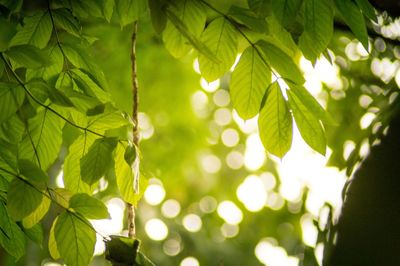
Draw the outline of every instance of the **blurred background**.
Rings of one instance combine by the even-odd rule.
[[[198,69],[197,55],[193,52],[179,60],[172,57],[165,49],[160,36],[154,33],[150,22],[145,17],[140,20],[137,49],[140,92],[139,121],[141,133],[141,175],[149,182],[137,209],[137,237],[142,240],[141,250],[157,265],[197,266],[202,265],[265,265],[272,266],[321,265],[327,228],[339,213],[342,200],[342,190],[348,176],[368,153],[371,145],[377,144],[376,133],[384,129],[379,115],[397,98],[400,81],[400,50],[393,41],[400,36],[400,21],[381,17],[378,25],[370,28],[379,32],[370,39],[371,51],[367,52],[346,30],[337,30],[329,47],[329,57],[318,60],[314,66],[304,58],[300,58],[300,65],[307,79],[305,86],[331,114],[338,125],[326,128],[329,149],[325,158],[312,150],[303,142],[295,128],[292,150],[281,160],[267,154],[260,141],[257,130],[257,118],[246,121],[241,120],[232,107],[229,96],[229,73],[219,80],[209,83],[202,79]],[[84,30],[98,38],[89,52],[103,70],[117,106],[131,114],[130,27],[87,21]],[[103,179],[96,195],[106,203],[112,219],[92,221],[96,230],[104,235],[123,234],[125,207],[122,199],[103,192],[116,190],[111,173],[107,181]],[[48,255],[31,242],[27,254],[17,265],[36,265],[55,266],[60,264],[51,260]],[[111,265],[105,259],[103,238],[99,235],[92,265]],[[62,186],[62,171],[54,173],[55,184]],[[44,226],[50,226],[51,217],[45,217]],[[11,258],[6,265],[15,265]]]

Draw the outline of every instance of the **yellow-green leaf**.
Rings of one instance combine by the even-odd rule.
[[[70,199],[69,203],[69,207],[81,214],[86,218],[89,219],[101,219],[110,218],[107,208],[102,201],[99,200],[93,197],[92,197],[85,193],[78,193],[80,194],[76,194]]]

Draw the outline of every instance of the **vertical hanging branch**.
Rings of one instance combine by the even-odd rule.
[[[133,106],[132,116],[133,122],[133,143],[136,148],[140,147],[139,146],[139,140],[138,115],[138,82],[137,77],[136,54],[136,47],[137,25],[137,20],[133,24],[133,30],[131,40],[131,66],[132,84]],[[135,207],[131,204],[127,202],[128,220],[128,235],[131,239],[135,237]],[[135,166],[134,172],[133,176],[134,176],[133,184],[135,192],[138,193],[139,187],[139,159],[137,155],[134,166]]]

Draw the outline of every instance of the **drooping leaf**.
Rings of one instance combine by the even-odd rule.
[[[112,164],[112,153],[117,143],[117,139],[113,138],[102,138],[100,139],[96,139],[94,143],[90,147],[88,151],[80,160],[80,169],[82,180],[88,184],[92,185],[98,181],[101,177],[105,175],[109,168]]]
[[[35,210],[27,216],[22,219],[22,223],[25,228],[29,229],[33,227],[38,224],[38,222],[42,220],[43,218],[47,213],[49,209],[51,204],[51,200],[47,197],[43,195],[42,200]]]
[[[317,119],[321,120],[324,124],[329,125],[336,125],[336,123],[329,113],[321,106],[318,102],[308,91],[308,90],[301,86],[294,85],[289,83],[289,87],[290,87],[293,94],[297,95],[297,97],[307,108],[309,110],[314,114]]]
[[[80,36],[81,28],[79,22],[72,14],[68,9],[64,8],[60,8],[58,9],[52,10],[52,14],[56,25],[64,30],[69,33],[78,37]]]
[[[79,193],[89,193],[95,188],[89,185],[82,180],[80,166],[80,159],[87,153],[89,148],[95,140],[95,136],[92,134],[85,134],[80,136],[79,136],[69,148],[69,152],[64,161],[64,168],[63,166],[64,174],[64,183],[66,188],[72,192]]]
[[[34,15],[30,17],[24,17],[24,25],[16,34],[11,41],[9,45],[10,46],[24,45],[29,44],[37,47],[41,49],[47,46],[47,44],[51,36],[52,30],[53,29],[51,19],[48,11],[44,12],[39,12]]]
[[[121,27],[122,27],[139,19],[139,18],[147,9],[147,1],[145,0],[115,0],[115,5],[117,14],[118,14]]]
[[[45,170],[55,161],[58,156],[61,147],[62,139],[62,128],[65,122],[52,112],[41,109],[33,118],[28,121],[29,134],[25,135],[19,148],[20,159],[21,158],[33,161],[39,165],[38,160],[39,158],[41,168]]]
[[[19,221],[26,217],[30,214],[36,210],[42,201],[43,197],[42,192],[31,184],[18,178],[15,178],[10,182],[7,197],[7,208],[10,215],[15,221]]]
[[[353,1],[343,0],[334,0],[337,8],[341,14],[344,20],[356,37],[362,44],[367,51],[369,46],[368,43],[368,34],[367,29],[364,18],[358,6]]]
[[[102,201],[99,200],[93,197],[92,197],[85,193],[79,193],[75,195],[70,199],[69,203],[69,207],[81,214],[86,218],[89,219],[101,219],[110,218],[107,208]]]
[[[108,22],[110,22],[112,17],[115,3],[114,0],[102,0],[101,6],[102,8],[102,13],[104,17],[107,21]]]
[[[372,5],[368,0],[356,0],[356,2],[358,6],[361,10],[364,15],[368,18],[376,23],[378,23],[378,20],[377,15],[375,9]]]
[[[59,215],[55,225],[54,232],[55,241],[57,245],[57,249],[60,255],[68,266],[77,266],[88,265],[94,252],[94,247],[96,240],[96,235],[94,229],[86,219],[82,217],[78,217],[70,212],[64,212]]]
[[[331,0],[305,0],[304,27],[304,31],[299,40],[299,46],[303,53],[306,58],[311,61],[314,62],[321,52],[325,50],[332,36],[333,32],[333,22],[334,10],[333,5]]]
[[[206,80],[210,82],[218,78],[230,69],[236,59],[237,49],[237,33],[235,28],[227,20],[222,17],[220,17],[211,22],[201,36],[201,40],[213,53],[218,61],[211,60],[203,54],[199,54],[199,64],[202,75]]]
[[[295,19],[303,1],[304,0],[273,0],[275,1],[271,1],[272,7],[274,14],[282,26],[286,27],[290,25]]]
[[[183,56],[191,50],[191,45],[199,46],[195,48],[207,54],[207,46],[205,49],[201,42],[197,39],[200,35],[204,27],[206,19],[204,8],[197,0],[181,0],[183,1],[174,0],[166,11],[168,16],[168,19],[166,27],[163,33],[163,40],[167,49],[173,56],[178,58]]]
[[[23,232],[33,241],[37,244],[38,244],[40,248],[42,248],[44,236],[43,228],[41,224],[36,224],[36,225],[30,228],[23,228]]]
[[[138,239],[134,239],[122,236],[116,236],[112,235],[110,240],[105,241],[106,247],[106,259],[110,261],[114,264],[132,265],[136,265],[135,262],[139,249],[140,242]]]
[[[289,99],[289,104],[292,111],[298,129],[302,137],[307,144],[313,149],[323,155],[325,155],[326,149],[326,140],[324,130],[320,122],[315,116],[303,103],[298,97],[297,95],[293,93],[288,89],[287,92]]]
[[[261,141],[267,151],[281,158],[289,151],[292,143],[292,118],[285,100],[277,82],[274,82],[269,88],[267,94],[266,101],[260,112],[258,123]]]
[[[7,211],[6,205],[0,201],[0,245],[12,256],[17,260],[25,254],[25,238],[24,234],[20,228],[10,217]]]
[[[16,113],[17,109],[20,107],[23,102],[25,95],[23,88],[15,84],[11,83],[6,83],[0,82],[0,123],[2,123]]]
[[[166,6],[166,5],[161,2],[163,1],[157,0],[149,0],[148,2],[150,10],[150,12],[153,28],[155,29],[156,33],[161,34],[164,30],[166,26],[167,21],[167,17],[165,12],[164,10]]]
[[[57,223],[59,216],[57,216],[54,220],[53,222],[49,233],[48,248],[50,254],[53,259],[58,259],[60,258],[60,254],[58,250],[57,243],[55,237],[55,227]]]
[[[134,169],[125,161],[124,157],[125,151],[124,147],[120,144],[118,144],[116,150],[115,159],[115,172],[117,184],[122,197],[125,201],[130,203],[136,206],[138,201],[139,201],[143,194],[144,189],[140,189],[140,193],[136,195],[134,188]],[[142,177],[140,180],[142,186],[144,180]]]
[[[233,71],[230,86],[230,93],[234,107],[243,119],[249,119],[253,117],[258,113],[263,96],[271,80],[271,73],[269,69],[262,60],[260,56],[254,47],[250,46],[242,54],[239,62]]]
[[[51,62],[44,52],[36,47],[31,45],[20,45],[11,47],[8,51],[4,53],[12,60],[13,68],[15,69],[21,67],[31,68],[33,69],[37,68],[44,67],[51,65]]]
[[[303,84],[305,81],[301,71],[297,65],[296,65],[291,57],[278,47],[273,44],[262,40],[256,43],[262,50],[265,55],[265,58],[268,64],[278,72],[283,79],[292,81],[298,84]]]

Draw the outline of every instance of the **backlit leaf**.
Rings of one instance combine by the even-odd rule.
[[[147,1],[145,0],[115,0],[115,5],[117,14],[118,14],[121,27],[122,27],[139,19],[139,18],[147,9]]]
[[[69,33],[76,36],[80,36],[81,27],[78,20],[76,19],[68,9],[64,8],[62,8],[58,9],[52,10],[52,14],[56,25],[64,30]]]
[[[325,155],[326,149],[326,140],[324,130],[320,122],[315,116],[303,103],[298,97],[297,95],[293,93],[288,89],[287,92],[289,99],[289,104],[292,111],[298,129],[302,137],[307,144],[313,149],[323,155]]]
[[[49,233],[48,248],[50,254],[53,259],[58,259],[60,258],[60,254],[58,250],[57,243],[55,237],[55,227],[57,223],[59,216],[57,216],[54,220],[53,222]]]
[[[31,68],[33,69],[37,68],[44,67],[51,65],[51,62],[44,52],[34,46],[30,45],[20,45],[11,47],[8,51],[4,52],[12,61],[13,68],[15,69],[21,67]]]
[[[268,90],[265,104],[261,110],[258,120],[258,124],[262,143],[267,151],[281,158],[289,151],[292,143],[292,117],[289,111],[288,107],[277,82],[274,82]]]
[[[43,195],[42,200],[35,210],[27,216],[23,218],[22,223],[25,228],[31,228],[37,224],[37,223],[43,219],[43,218],[47,213],[49,209],[51,204],[51,200],[47,197]]]
[[[14,115],[17,110],[21,105],[24,99],[25,95],[25,93],[22,87],[16,85],[16,84],[0,82],[0,123],[2,123],[13,115]]]
[[[68,266],[77,266],[88,265],[94,252],[94,247],[96,240],[96,235],[94,230],[88,221],[82,217],[77,217],[72,213],[68,212],[64,212],[59,215],[55,225],[54,232],[55,241],[57,245],[57,249],[60,255]]]
[[[218,62],[211,60],[203,54],[199,54],[199,64],[202,75],[206,80],[210,82],[218,78],[230,69],[236,59],[237,51],[237,33],[235,28],[227,20],[222,17],[220,17],[211,22],[201,36],[201,40],[213,53],[218,61]]]
[[[156,33],[161,34],[165,28],[166,26],[167,21],[167,17],[164,10],[165,6],[162,2],[161,0],[149,0],[148,2],[149,4],[150,12],[153,28],[155,29]]]
[[[23,228],[23,231],[28,237],[42,248],[44,236],[43,228],[41,224],[36,224],[36,225],[30,228]]]
[[[83,215],[85,218],[90,219],[101,219],[110,218],[107,208],[102,201],[99,200],[93,197],[92,197],[85,193],[78,193],[80,194],[76,194],[70,199],[69,206],[69,207],[73,209],[77,212]]]
[[[272,7],[272,9],[276,17],[281,24],[282,26],[286,27],[288,26],[294,21],[303,1],[304,0],[273,0],[275,1],[271,1]]]
[[[311,61],[314,62],[321,52],[325,50],[332,36],[333,32],[333,24],[334,8],[331,0],[305,0],[304,27],[304,31],[299,40],[299,46],[303,53],[306,58]]]
[[[265,64],[256,50],[250,45],[243,53],[238,64],[233,71],[230,86],[230,93],[234,107],[243,119],[249,119],[253,117],[258,113],[263,96],[271,80],[271,73],[269,69]]]

